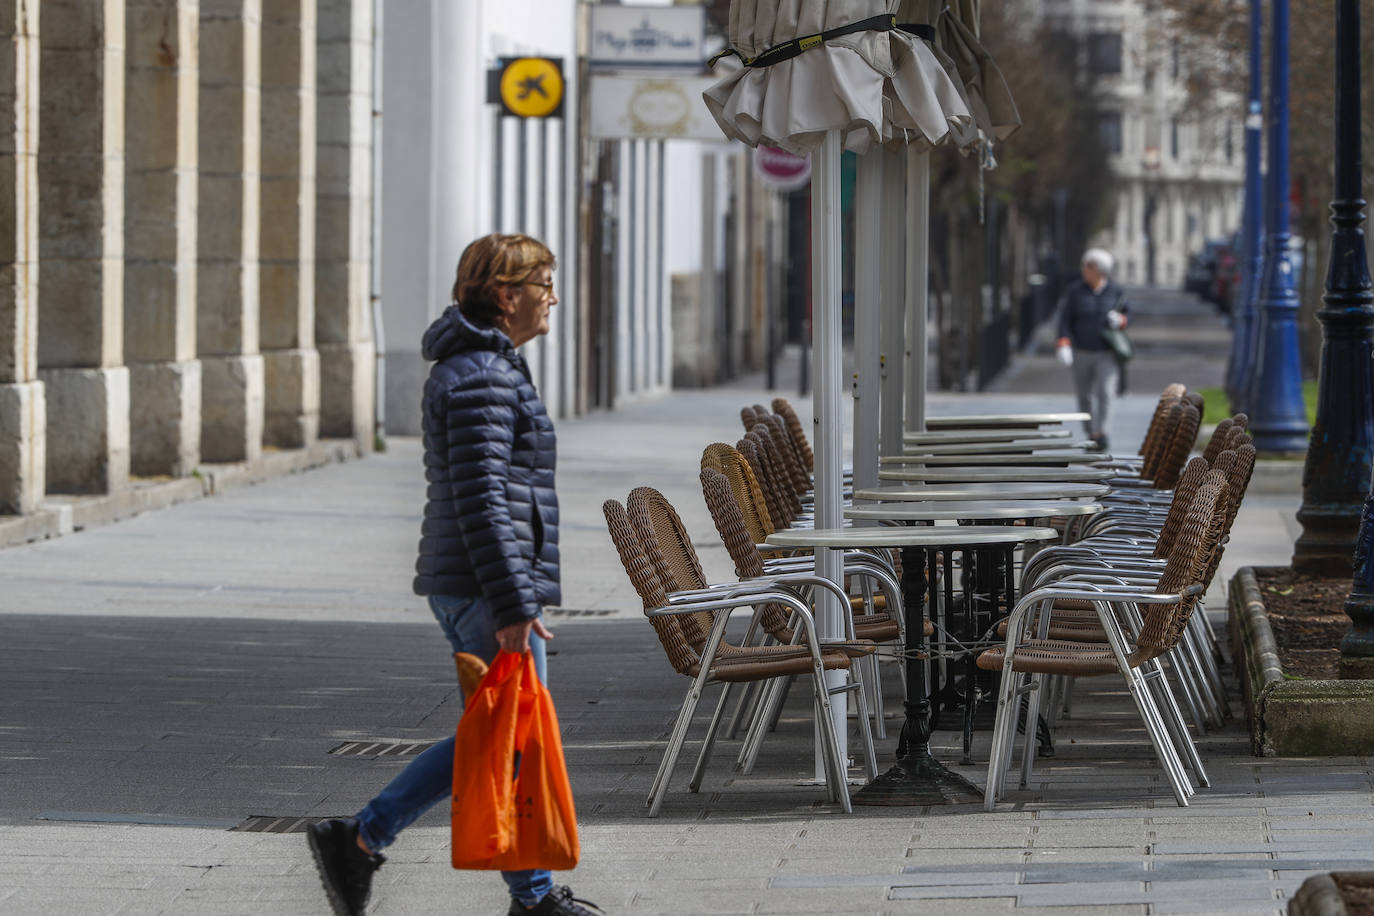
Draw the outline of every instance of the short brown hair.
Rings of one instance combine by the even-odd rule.
[[[542,242],[523,234],[499,234],[493,233],[471,242],[461,255],[452,292],[453,300],[469,320],[490,327],[501,313],[498,294],[500,287],[527,282],[540,268],[556,266],[555,256]]]

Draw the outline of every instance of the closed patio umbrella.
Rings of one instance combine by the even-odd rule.
[[[972,120],[961,92],[923,39],[896,28],[896,0],[731,0],[728,50],[745,64],[704,92],[705,103],[725,134],[750,146],[773,145],[798,153],[812,153],[813,332],[816,524],[822,527],[841,527],[841,382],[839,157],[844,146],[860,153],[886,141],[928,147],[947,139],[952,128],[964,129]],[[828,600],[818,607],[818,623],[825,634],[836,637],[842,632],[839,604]],[[840,560],[829,551],[817,552],[817,574],[839,582]],[[844,735],[844,702],[834,704],[839,734]],[[817,777],[823,777],[823,765],[818,754]]]
[[[934,34],[933,55],[959,89],[963,100],[974,119],[963,131],[956,128],[950,142],[962,149],[970,147],[979,139],[978,133],[992,140],[1002,140],[1020,126],[1021,120],[1008,86],[996,62],[982,45],[978,35],[978,0],[901,0],[897,12],[899,22],[926,25]]]
[[[731,49],[746,65],[705,91],[705,103],[725,134],[750,146],[774,145],[802,155],[819,148],[827,130],[840,130],[844,148],[862,153],[872,145],[891,141],[934,145],[944,140],[952,128],[961,129],[972,121],[962,93],[924,40],[897,27],[897,0],[734,0],[731,5],[729,33]]]

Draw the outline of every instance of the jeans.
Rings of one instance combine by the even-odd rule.
[[[1119,365],[1113,352],[1109,350],[1080,350],[1075,347],[1072,371],[1079,410],[1090,414],[1091,418],[1086,425],[1089,437],[1100,438],[1106,434],[1110,419],[1119,376]]]
[[[394,841],[398,833],[435,805],[451,795],[455,739],[451,735],[419,755],[357,815],[361,837],[371,850],[376,853]],[[428,598],[430,607],[455,652],[468,652],[491,662],[498,650],[493,617],[482,598],[433,595]],[[512,897],[525,906],[533,906],[553,889],[552,876],[549,870],[501,872]],[[531,632],[530,643],[537,672],[542,682],[546,682],[546,649],[544,639]]]

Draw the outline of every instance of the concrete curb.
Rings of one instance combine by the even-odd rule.
[[[146,512],[213,495],[233,488],[253,485],[271,479],[361,457],[363,453],[352,439],[318,442],[305,449],[266,452],[256,461],[227,464],[205,464],[197,467],[190,477],[166,480],[135,479],[129,488],[110,494],[91,496],[61,496],[48,498],[39,510],[29,515],[0,518],[0,549],[68,534],[88,528],[111,523]]]
[[[1245,702],[1253,752],[1257,756],[1347,756],[1374,752],[1374,680],[1360,679],[1328,680],[1289,679],[1283,673],[1255,571],[1271,567],[1242,567],[1232,579],[1228,609],[1229,628]]]
[[[1249,488],[1250,492],[1269,494],[1301,494],[1304,469],[1304,461],[1269,459],[1261,459],[1256,461]]]

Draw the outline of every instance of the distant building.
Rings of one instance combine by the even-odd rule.
[[[1098,127],[1116,181],[1115,220],[1092,241],[1112,251],[1117,260],[1117,280],[1131,284],[1181,285],[1188,258],[1207,239],[1228,236],[1239,228],[1243,193],[1245,101],[1229,93],[1190,104],[1186,54],[1178,36],[1170,34],[1168,19],[1157,0],[1037,0],[1044,23],[1078,36],[1080,85],[1096,93],[1099,102]]]
[[[0,43],[11,49],[0,74],[0,447],[0,545],[49,535],[210,490],[222,472],[249,480],[372,449],[382,433],[418,434],[423,330],[448,303],[458,256],[466,243],[488,232],[527,232],[547,241],[559,258],[551,333],[523,348],[550,412],[561,418],[660,393],[677,384],[713,384],[758,365],[783,246],[775,238],[780,197],[759,187],[740,146],[651,135],[596,137],[589,131],[588,26],[592,5],[580,0],[120,0],[44,3],[0,2]],[[565,99],[557,117],[522,118],[504,114],[489,92],[489,77],[513,57],[560,60]],[[635,45],[657,44],[645,14],[630,31]]]

